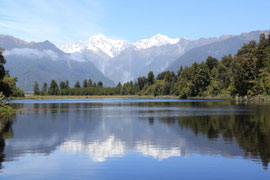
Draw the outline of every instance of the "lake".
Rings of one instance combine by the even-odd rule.
[[[59,99],[55,100],[13,100],[10,105],[16,109],[16,115],[1,128],[0,137],[0,179],[266,179],[270,179],[269,161],[270,157],[270,105],[237,105],[227,101],[160,99]]]

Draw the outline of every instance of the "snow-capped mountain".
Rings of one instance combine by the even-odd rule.
[[[147,52],[143,59],[137,60],[138,62],[142,60],[142,64],[151,64],[156,58],[149,58],[149,56],[157,56],[161,54],[168,53],[168,50],[163,51],[156,48],[168,45],[176,45],[177,43],[181,43],[176,48],[178,53],[175,54],[175,47],[171,50],[174,51],[168,54],[174,54],[171,60],[176,58],[179,54],[183,53],[183,49],[186,43],[183,44],[183,41],[190,41],[186,39],[172,39],[164,35],[158,34],[148,39],[144,39],[134,43],[128,43],[128,41],[111,39],[101,34],[90,37],[87,41],[79,41],[75,44],[69,43],[64,44],[59,48],[64,52],[69,53],[74,57],[81,57],[81,59],[92,62],[99,70],[109,77],[111,77],[112,70],[119,68],[120,67],[111,67],[107,64],[115,64],[115,62],[111,63],[111,61],[114,61],[114,58],[119,56],[126,57],[120,54],[126,50],[130,49],[141,54]],[[167,67],[171,62],[168,61],[169,57],[164,62],[158,63],[160,67],[159,67],[154,71],[160,71]],[[116,82],[124,82],[128,80],[131,80],[136,77],[124,75],[121,79],[113,78]],[[123,71],[116,72],[118,78],[122,73],[130,70],[124,68]],[[140,76],[144,71],[138,70]],[[122,60],[125,61],[129,61],[129,57]],[[128,62],[123,62],[124,65]],[[125,73],[129,75],[129,72]],[[145,70],[148,71],[148,68]],[[119,65],[122,66],[122,64]]]
[[[128,48],[123,51],[117,56],[109,60],[106,64],[104,70],[105,75],[111,79],[115,82],[119,82],[123,83],[129,81],[135,80],[137,77],[147,75],[148,71],[152,71],[156,74],[165,70],[174,60],[185,52],[185,48],[187,41],[186,43],[182,42],[182,44],[169,44],[161,46],[153,46],[149,48],[137,49],[139,48]]]
[[[71,55],[77,59],[81,59],[92,62],[97,68],[116,83],[120,82],[122,83],[133,80],[140,76],[146,75],[149,71],[153,71],[156,74],[165,70],[173,63],[173,61],[191,49],[217,41],[225,39],[230,37],[214,38],[204,38],[197,40],[189,40],[188,38],[184,37],[180,39],[177,38],[173,39],[161,34],[157,34],[149,39],[143,39],[133,43],[129,43],[123,40],[116,40],[108,38],[101,34],[90,37],[87,41],[79,41],[74,44],[71,43],[62,45],[60,49],[67,53],[71,53]]]
[[[178,43],[180,39],[177,38],[173,39],[168,37],[164,35],[158,34],[154,36],[149,39],[146,39],[140,40],[134,43],[128,43],[127,41],[121,40],[117,40],[108,38],[102,34],[98,34],[91,37],[86,41],[81,41],[81,40],[76,43],[66,43],[61,46],[60,47],[61,50],[67,53],[81,52],[85,50],[89,50],[99,55],[101,50],[103,52],[112,58],[118,55],[124,50],[127,48],[131,47],[135,47],[139,49],[146,49],[155,46],[161,46],[170,44],[174,44]]]
[[[61,50],[49,41],[39,42],[27,42],[11,36],[4,35],[0,35],[0,47],[5,49],[4,55],[7,60],[6,66],[10,73],[14,77],[18,77],[18,86],[26,90],[31,90],[36,79],[39,82],[50,81],[55,78],[57,81],[70,80],[71,85],[80,79],[91,79],[97,82],[99,80],[103,81],[104,85],[111,86],[119,82],[124,83],[128,81],[136,80],[140,76],[145,76],[149,71],[153,71],[155,75],[163,71],[170,70],[177,71],[180,66],[188,66],[195,62],[200,62],[211,56],[218,58],[228,54],[235,54],[240,47],[251,40],[258,40],[261,33],[268,33],[268,31],[254,31],[237,35],[224,35],[220,37],[205,38],[201,38],[197,40],[190,40],[186,38],[172,39],[164,35],[158,34],[148,39],[144,39],[134,43],[130,43],[123,40],[117,40],[108,38],[101,34],[92,36],[86,41],[79,41],[74,44],[71,43],[62,45]]]
[[[110,39],[101,34],[99,34],[91,37],[86,41],[79,41],[75,44],[69,43],[64,44],[59,48],[63,51],[67,53],[81,52],[85,50],[89,50],[92,51],[97,54],[100,54],[100,51],[102,51],[108,55],[108,56],[113,57],[117,56],[122,51],[128,47],[129,47],[132,45],[127,42],[123,40],[118,40]]]
[[[97,83],[100,79],[105,86],[113,86],[114,82],[108,78],[99,70],[95,67],[96,65],[87,59],[81,54],[77,56],[74,54],[67,54],[62,51],[49,41],[47,40],[43,42],[27,42],[17,38],[11,36],[5,35],[0,35],[0,48],[5,48],[4,56],[7,61],[5,65],[6,69],[9,70],[11,77],[17,77],[17,86],[21,88],[26,91],[31,91],[34,85],[34,81],[38,81],[39,85],[41,86],[43,82],[47,82],[49,84],[51,80],[55,79],[58,83],[61,81],[69,80],[70,86],[73,86],[77,80],[91,79]],[[100,62],[101,57],[96,55],[89,56],[93,61]]]
[[[175,44],[179,42],[179,39],[178,38],[172,39],[166,36],[159,34],[156,35],[149,39],[144,39],[139,41],[133,44],[139,49],[144,49],[149,48],[155,46],[160,46],[170,44]]]

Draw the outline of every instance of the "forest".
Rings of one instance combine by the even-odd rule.
[[[114,87],[103,87],[103,83],[100,81],[97,83],[89,79],[82,80],[82,86],[79,80],[73,87],[69,87],[69,81],[61,82],[59,84],[54,80],[52,80],[49,86],[45,81],[40,89],[38,82],[35,82],[33,90],[35,95],[141,95],[164,96],[168,95],[175,96],[179,96],[180,98],[197,97],[206,97],[210,96],[215,97],[219,96],[228,97],[241,97],[246,96],[251,97],[259,95],[270,95],[270,36],[266,37],[265,34],[261,34],[259,42],[253,41],[243,45],[234,56],[230,55],[230,54],[223,57],[220,61],[213,57],[208,57],[205,62],[192,64],[190,67],[180,67],[177,73],[170,71],[166,71],[159,74],[155,77],[152,71],[149,72],[147,76],[139,77],[136,82],[131,81],[123,84],[119,83]]]
[[[40,86],[36,81],[33,89],[34,95],[128,95],[175,96],[182,98],[197,97],[244,97],[244,96],[253,97],[259,95],[270,96],[270,36],[266,37],[265,34],[261,34],[259,42],[253,41],[243,45],[234,56],[229,54],[223,57],[220,61],[213,57],[208,57],[203,63],[195,63],[188,67],[180,67],[177,73],[170,71],[163,72],[155,76],[151,70],[146,76],[137,78],[135,82],[131,81],[123,84],[119,83],[114,87],[104,87],[102,81],[94,82],[90,79],[81,80],[76,82],[74,86],[70,88],[69,81],[63,81],[58,84],[54,79],[48,85],[46,81]],[[20,89],[16,87],[17,78],[10,77],[9,72],[4,67],[6,61],[3,55],[3,51],[1,48],[0,53],[0,87],[1,97],[13,97],[24,96],[24,92]]]

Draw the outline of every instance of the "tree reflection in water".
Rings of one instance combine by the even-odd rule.
[[[119,103],[37,103],[13,104],[14,108],[20,113],[20,109],[24,109],[23,116],[18,114],[16,121],[13,125],[15,134],[13,139],[18,141],[25,140],[24,143],[28,142],[27,148],[17,147],[16,143],[11,142],[5,146],[5,139],[12,136],[11,121],[6,121],[6,123],[1,123],[0,140],[0,160],[2,163],[5,159],[3,152],[5,147],[7,161],[9,152],[10,160],[15,156],[20,156],[26,152],[45,153],[49,154],[60,146],[63,149],[78,147],[77,149],[85,147],[87,150],[91,150],[91,156],[95,157],[93,152],[99,152],[100,147],[107,143],[111,144],[113,150],[121,149],[113,154],[111,149],[108,150],[108,157],[120,154],[123,155],[130,151],[142,152],[144,154],[149,155],[150,150],[154,150],[158,152],[165,152],[168,154],[166,150],[173,150],[171,155],[165,157],[177,156],[183,152],[191,153],[202,150],[202,154],[214,154],[234,156],[239,156],[261,161],[264,167],[267,168],[270,158],[270,112],[268,106],[235,106],[227,102],[223,103],[210,102],[204,103],[177,103],[173,102]],[[224,139],[219,145],[217,142],[214,148],[210,142]],[[35,144],[31,143],[37,139],[41,140]],[[226,147],[222,145],[227,142]],[[137,145],[142,145],[139,149]],[[200,136],[204,138],[195,138]]]
[[[5,145],[5,140],[9,138],[12,138],[13,136],[13,132],[12,127],[13,117],[1,117],[0,120],[0,169],[2,169],[2,163],[5,159],[4,151]]]
[[[213,140],[221,136],[222,136],[225,141],[230,142],[235,139],[239,145],[245,152],[245,158],[260,158],[265,168],[267,168],[270,158],[270,112],[268,108],[262,107],[258,107],[258,108],[255,114],[237,115],[230,115],[200,116],[193,116],[173,118],[162,118],[161,121],[167,124],[173,124],[177,123],[181,128],[190,129],[194,132],[195,135],[201,134],[207,136],[208,140]]]

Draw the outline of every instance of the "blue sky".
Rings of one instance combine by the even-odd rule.
[[[49,40],[59,45],[64,42],[74,42],[78,40],[86,40],[92,35],[101,33],[111,38],[120,39],[124,39],[130,42],[134,42],[141,39],[150,37],[158,33],[166,35],[172,38],[178,38],[184,36],[190,39],[197,39],[201,37],[210,37],[219,36],[225,34],[238,34],[255,30],[266,30],[270,28],[270,0],[188,0],[0,0],[0,34],[8,34],[29,41],[38,41]]]

